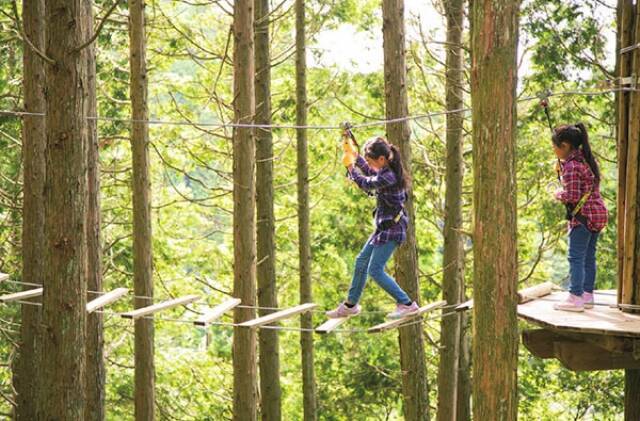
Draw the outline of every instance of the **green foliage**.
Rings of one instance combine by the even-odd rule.
[[[157,406],[161,419],[214,420],[230,418],[232,394],[231,331],[228,327],[193,328],[188,322],[207,305],[219,304],[233,288],[231,129],[200,125],[151,125],[154,272],[157,298],[196,293],[206,297],[203,303],[160,316],[156,327]],[[159,120],[220,123],[233,121],[233,81],[230,3],[219,3],[156,0],[147,3],[150,118]],[[132,286],[131,157],[127,119],[130,115],[127,23],[125,6],[119,6],[98,39],[99,115],[115,120],[99,122],[102,174],[101,185],[105,287]],[[350,281],[354,259],[372,229],[370,214],[375,201],[347,183],[339,158],[338,131],[309,130],[313,294],[323,308],[335,306],[344,297]],[[523,4],[521,37],[532,64],[521,80],[521,98],[546,90],[597,90],[597,82],[610,72],[603,34],[612,27],[613,13],[601,13],[600,1],[528,0]],[[320,419],[392,420],[402,418],[400,371],[396,333],[374,335],[342,332],[316,338],[315,352]],[[566,225],[561,207],[551,197],[554,187],[554,162],[546,120],[536,101],[521,102],[518,107],[518,255],[522,286],[548,280],[562,285],[566,276]],[[521,419],[617,419],[622,411],[622,377],[620,371],[575,375],[554,362],[540,361],[521,349],[519,373]],[[444,214],[446,122],[443,115],[412,121],[413,173],[422,301],[440,299]],[[552,96],[551,111],[555,123],[586,121],[604,174],[602,191],[611,212],[610,224],[600,241],[598,288],[615,288],[615,197],[616,179],[613,96]],[[330,124],[371,120],[384,116],[384,82],[381,68],[363,74],[336,66],[308,68],[309,124]],[[281,308],[298,302],[295,131],[275,129],[274,150],[278,294]],[[0,115],[0,271],[19,274],[20,202],[20,120]],[[432,42],[439,32],[420,32],[410,20],[407,56],[410,115],[423,114],[444,109],[443,50]],[[276,9],[271,25],[273,123],[280,124],[295,122],[294,33],[293,1],[286,1]],[[111,314],[106,318],[108,420],[129,419],[133,411],[133,326]],[[379,1],[307,2],[308,37],[315,39],[321,31],[349,24],[362,31],[379,32],[382,24]],[[6,15],[0,15],[1,62],[0,71],[0,109],[20,109],[21,46]],[[302,419],[299,336],[285,330],[280,335],[283,405],[286,419]],[[362,305],[368,313],[344,326],[361,329],[380,321],[393,302],[374,284],[367,286]],[[437,400],[438,320],[424,324],[429,338],[427,357],[432,403]],[[472,179],[470,136],[465,137],[464,231],[471,231]],[[0,342],[0,355],[9,360],[18,328],[9,323]],[[378,126],[355,131],[360,143],[385,131]],[[1,307],[0,318],[17,323],[17,307]],[[472,275],[472,243],[468,239],[466,278],[470,286]],[[9,391],[10,372],[0,371],[1,390]],[[109,311],[124,311],[133,305],[128,299],[111,307]],[[0,8],[10,14],[10,6],[2,2]],[[314,324],[322,322],[322,314],[315,315]],[[316,58],[324,52],[309,49]],[[283,324],[296,327],[297,319]],[[0,407],[8,412],[5,400]]]

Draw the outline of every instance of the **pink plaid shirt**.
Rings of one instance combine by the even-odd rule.
[[[598,183],[594,187],[595,177],[586,161],[585,161],[581,150],[574,150],[561,165],[561,177],[563,190],[556,193],[556,198],[564,203],[577,204],[582,196],[587,192],[593,190],[586,202],[579,212],[586,217],[588,224],[588,229],[595,232],[600,232],[607,225],[608,213],[607,209],[601,196]],[[580,224],[574,217],[569,223],[570,229]]]

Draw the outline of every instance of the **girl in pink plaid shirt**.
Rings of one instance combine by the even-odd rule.
[[[592,308],[594,301],[593,293],[596,275],[596,248],[599,234],[607,223],[608,213],[600,192],[600,173],[598,164],[591,150],[586,127],[581,122],[574,125],[562,125],[555,129],[552,138],[554,152],[560,161],[559,169],[563,188],[555,193],[555,198],[566,205],[569,224],[569,245],[568,258],[570,266],[570,290],[567,300],[554,306],[558,310],[581,312],[586,308]]]

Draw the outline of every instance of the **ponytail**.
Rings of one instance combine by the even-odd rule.
[[[554,129],[552,137],[552,141],[556,146],[560,147],[562,143],[568,143],[575,149],[582,149],[583,155],[586,162],[589,166],[595,178],[596,185],[600,183],[600,174],[599,167],[590,147],[587,130],[584,124],[580,122],[573,125],[562,125]]]
[[[399,184],[402,189],[406,188],[408,183],[407,178],[405,174],[400,152],[397,146],[393,144],[389,144],[390,149],[391,153],[388,159],[388,164],[389,166],[395,174]]]
[[[586,161],[590,167],[595,177],[596,183],[600,183],[600,174],[599,167],[592,152],[590,145],[586,128],[584,124],[580,122],[574,125],[579,130],[581,137],[581,142],[583,154]]]

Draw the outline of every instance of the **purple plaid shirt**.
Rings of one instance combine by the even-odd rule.
[[[399,244],[403,243],[406,239],[406,233],[408,222],[408,218],[404,210],[403,205],[406,199],[406,193],[404,189],[397,186],[397,178],[394,172],[390,168],[386,167],[376,171],[370,168],[363,157],[359,155],[355,163],[355,167],[349,172],[349,177],[357,184],[359,188],[368,193],[375,192],[377,200],[374,218],[375,220],[376,231],[370,236],[369,240],[373,246],[385,244],[390,241],[395,241]],[[403,212],[399,222],[384,230],[378,228],[382,222],[392,220],[397,216],[398,212]],[[356,166],[360,171],[356,171]]]

